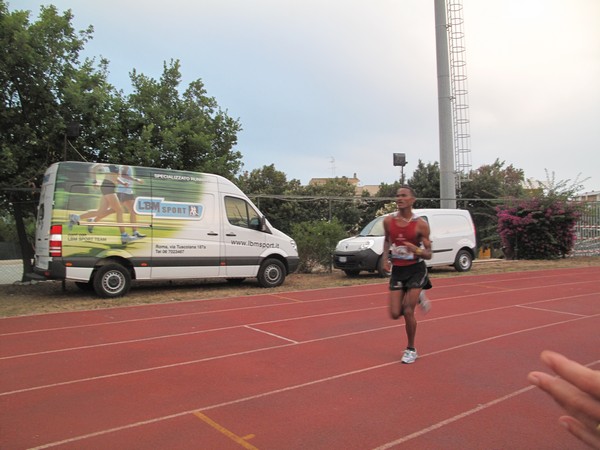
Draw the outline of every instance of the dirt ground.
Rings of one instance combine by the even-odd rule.
[[[132,288],[127,296],[111,300],[98,298],[93,292],[83,292],[71,282],[64,283],[52,281],[28,284],[0,285],[0,317],[83,310],[99,309],[122,306],[173,302],[189,300],[208,299],[236,296],[255,295],[342,286],[378,283],[386,283],[385,279],[363,272],[359,277],[349,278],[342,271],[335,270],[331,273],[307,274],[290,274],[282,286],[272,289],[263,289],[251,278],[240,285],[232,285],[223,280],[201,280],[173,282],[157,282],[133,283]],[[580,257],[548,261],[536,261],[476,260],[471,271],[464,273],[458,273],[451,267],[434,268],[429,271],[433,281],[437,278],[487,274],[492,273],[574,267],[600,266],[600,257]]]

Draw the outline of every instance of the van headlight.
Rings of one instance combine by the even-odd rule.
[[[293,240],[290,240],[290,244],[294,250],[297,250],[297,245],[295,241],[296,240],[291,239]]]
[[[360,245],[359,250],[366,250],[372,248],[374,244],[374,240],[369,240]]]

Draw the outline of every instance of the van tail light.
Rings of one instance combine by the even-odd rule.
[[[50,229],[49,252],[50,257],[62,257],[62,225],[52,225]]]

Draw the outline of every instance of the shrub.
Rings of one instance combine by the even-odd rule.
[[[322,221],[314,221],[297,223],[292,226],[292,235],[297,243],[300,260],[298,271],[301,273],[308,273],[318,270],[324,269],[330,273],[332,265],[331,256],[338,241],[346,237],[343,225],[336,218],[330,222]]]
[[[578,206],[561,199],[544,197],[518,201],[512,205],[500,206],[496,208],[498,220],[498,230],[506,256],[511,259],[554,259],[565,256],[572,251],[575,241],[574,229],[580,214]]]

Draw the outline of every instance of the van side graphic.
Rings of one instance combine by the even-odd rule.
[[[135,203],[135,213],[142,215],[150,215],[156,218],[194,220],[201,220],[204,209],[203,205],[199,203],[189,203],[183,202],[167,201],[163,198],[149,197],[137,197]]]

